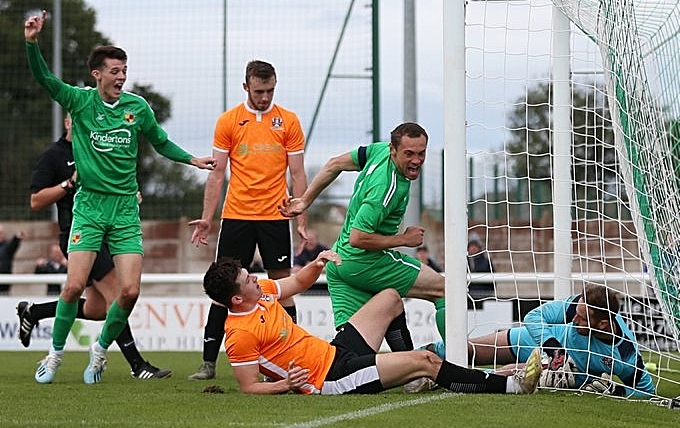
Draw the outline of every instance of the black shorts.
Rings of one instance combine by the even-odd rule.
[[[291,229],[290,220],[261,220],[257,221],[226,219],[222,219],[217,248],[217,257],[229,256],[240,260],[243,267],[248,268],[252,263],[256,246],[259,250],[265,269],[290,269],[292,265],[292,256]]]
[[[92,285],[92,280],[99,281],[105,277],[110,272],[114,269],[114,265],[112,257],[109,251],[108,245],[104,243],[97,254],[87,282],[87,286]],[[64,255],[68,258],[67,248],[68,246],[68,235],[65,239],[60,239],[60,247]]]
[[[338,333],[331,343],[336,349],[336,355],[324,381],[321,393],[332,395],[336,394],[375,393],[382,392],[384,388],[379,379],[376,364],[376,353],[366,342],[353,325],[347,323],[338,328]]]

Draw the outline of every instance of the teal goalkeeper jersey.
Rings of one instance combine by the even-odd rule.
[[[107,103],[102,100],[96,88],[71,86],[63,82],[51,73],[36,43],[25,42],[29,66],[37,82],[46,89],[50,96],[72,115],[72,144],[79,188],[104,194],[131,195],[136,193],[138,189],[136,174],[138,151],[138,136],[143,134],[159,154],[178,162],[189,163],[192,156],[168,139],[167,133],[159,126],[149,105],[142,97],[128,92],[123,92],[118,101],[112,104]]]
[[[397,170],[391,159],[389,143],[380,142],[366,146],[366,161],[355,182],[352,198],[349,203],[347,215],[341,232],[334,246],[334,250],[345,260],[355,260],[360,259],[368,263],[381,255],[383,251],[370,251],[352,247],[349,242],[350,233],[353,228],[368,233],[375,233],[383,235],[396,235],[402,222],[409,201],[410,191],[410,181]],[[356,165],[360,165],[359,156],[359,148],[350,152],[352,159]]]

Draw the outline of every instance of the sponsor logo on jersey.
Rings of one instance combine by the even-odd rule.
[[[272,118],[272,125],[270,129],[273,130],[283,130],[283,119],[280,117],[276,116]]]
[[[101,152],[108,152],[116,148],[126,148],[130,146],[132,140],[130,131],[126,129],[117,129],[106,132],[90,131],[90,136],[89,134],[90,141],[94,149]]]
[[[136,119],[136,117],[134,113],[132,112],[125,112],[124,115],[124,119],[126,123],[130,124],[134,124]]]

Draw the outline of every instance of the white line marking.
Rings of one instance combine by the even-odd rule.
[[[463,395],[459,393],[441,393],[411,400],[403,401],[395,403],[386,404],[374,407],[334,416],[294,424],[285,426],[288,428],[308,428],[319,427],[332,424],[337,422],[358,419],[386,412],[406,407],[423,404],[456,396]]]

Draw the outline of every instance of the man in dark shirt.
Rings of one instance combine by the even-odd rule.
[[[483,251],[481,241],[473,239],[468,242],[467,250],[468,258],[468,264],[471,272],[492,272],[493,267],[492,263],[488,257],[486,251]]]
[[[0,273],[7,274],[12,273],[12,267],[15,254],[18,249],[21,242],[25,235],[23,231],[16,233],[11,239],[7,239],[6,233],[4,229],[4,226],[0,225]],[[9,292],[10,284],[0,284],[0,295],[7,295]]]
[[[422,262],[420,263],[426,264],[430,267],[437,272],[443,272],[443,270],[430,256],[429,250],[427,246],[421,246],[416,249],[415,256]]]
[[[317,258],[317,257],[321,252],[329,249],[328,247],[320,243],[319,242],[317,232],[309,229],[307,231],[308,240],[304,241],[299,252],[295,255],[294,260],[293,272],[296,272],[303,267]]]

